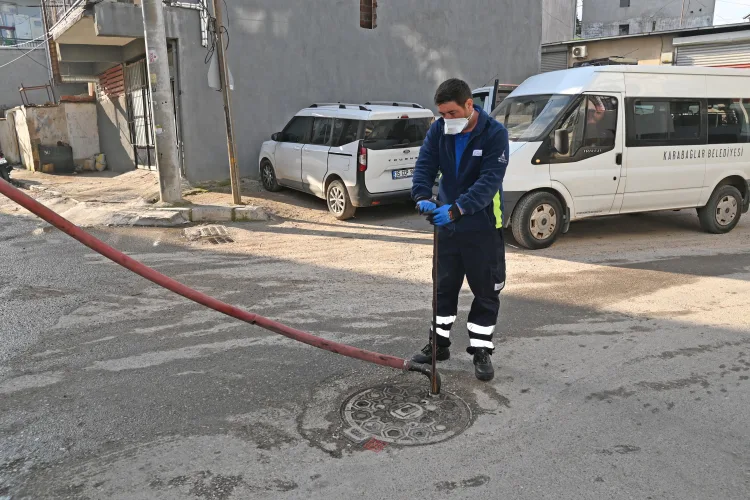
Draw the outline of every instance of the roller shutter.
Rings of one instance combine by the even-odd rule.
[[[568,58],[567,51],[561,51],[559,52],[552,52],[542,53],[541,58],[541,72],[543,73],[553,71],[568,69]]]
[[[677,51],[676,66],[747,67],[750,65],[750,42],[737,43],[719,44],[720,43],[688,45],[678,47]]]

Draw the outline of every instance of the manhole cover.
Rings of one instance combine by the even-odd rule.
[[[401,445],[421,445],[437,443],[452,438],[464,431],[471,421],[471,411],[467,404],[458,396],[445,392],[435,397],[429,396],[427,387],[405,385],[384,385],[362,391],[350,397],[342,406],[342,417],[347,428],[344,432],[352,439],[357,442],[372,438],[389,443]]]
[[[184,233],[187,238],[192,241],[199,240],[206,240],[213,244],[220,244],[233,243],[234,241],[229,235],[226,227],[221,225],[212,225],[210,226],[206,226],[186,229]]]

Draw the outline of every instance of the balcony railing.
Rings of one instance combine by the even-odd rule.
[[[95,0],[42,0],[43,8],[48,28],[49,30],[65,18],[72,9],[79,7],[83,7],[87,4],[100,3]],[[115,2],[140,5],[140,0],[99,0],[106,2]]]
[[[85,0],[42,0],[44,14],[48,29],[50,29],[65,17],[72,8],[85,4]]]

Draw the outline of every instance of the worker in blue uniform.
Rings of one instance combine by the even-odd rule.
[[[437,346],[428,344],[411,359],[418,363],[431,363],[433,348],[437,349],[436,358],[440,361],[450,359],[450,331],[457,317],[459,293],[465,277],[474,296],[467,323],[470,345],[467,352],[473,356],[476,378],[485,381],[493,379],[494,371],[490,357],[494,351],[493,337],[499,313],[499,295],[505,284],[505,254],[502,230],[502,185],[509,158],[507,129],[473,103],[470,87],[459,79],[450,79],[439,85],[434,99],[442,118],[433,123],[423,143],[413,176],[412,196],[420,213],[428,215],[428,220],[438,228],[437,285],[437,324],[432,325],[436,332]],[[432,200],[432,191],[437,175],[441,174],[438,199],[439,205]]]

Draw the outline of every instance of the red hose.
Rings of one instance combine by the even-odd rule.
[[[364,350],[340,343],[329,341],[271,320],[262,316],[242,310],[186,286],[129,257],[91,235],[0,178],[0,192],[10,199],[93,250],[131,271],[177,294],[224,314],[271,331],[303,343],[345,356],[380,365],[402,370],[418,371],[429,376],[423,365],[413,364],[408,360]]]

